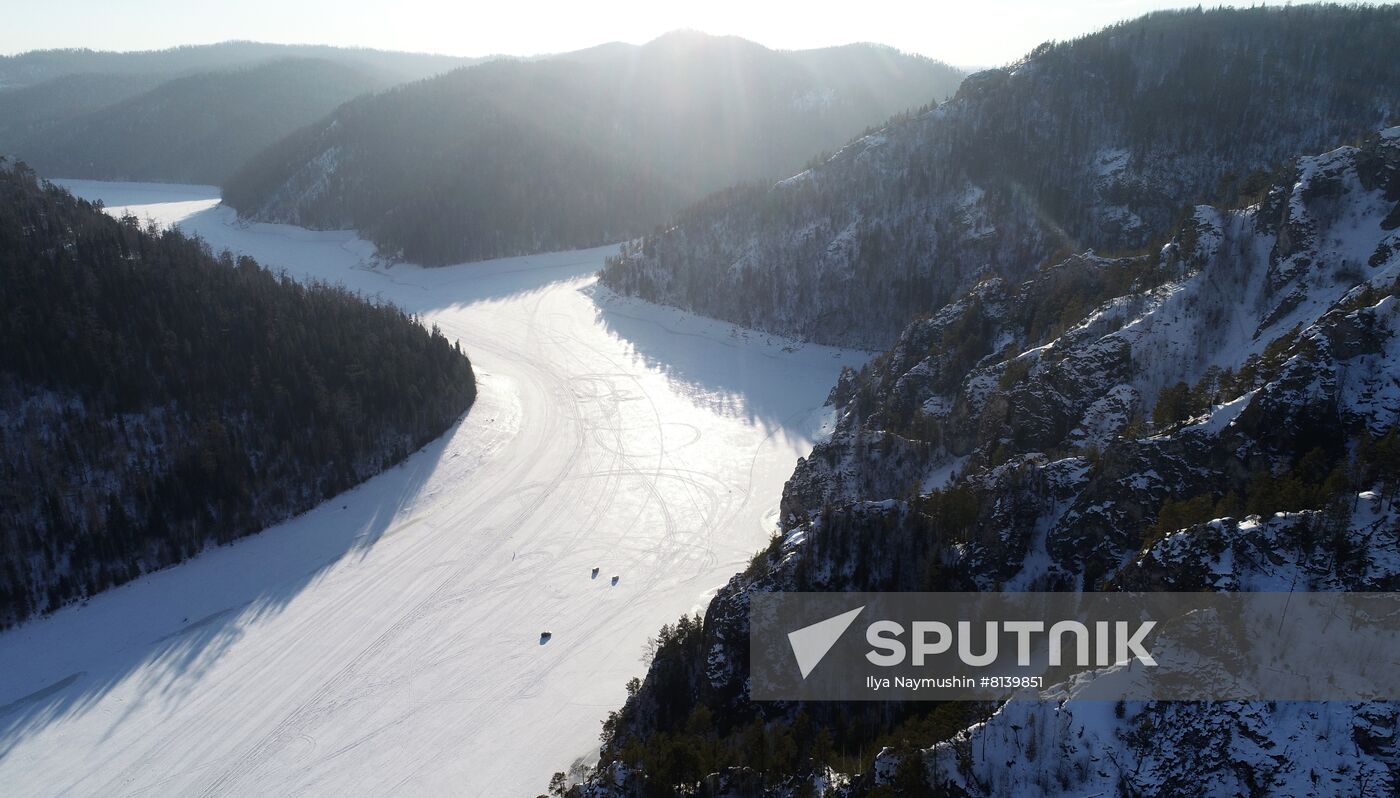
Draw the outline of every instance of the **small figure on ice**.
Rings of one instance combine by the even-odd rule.
[[[540,637],[539,644],[544,645],[549,642],[552,637],[552,632],[547,630],[540,633]]]
[[[592,579],[596,579],[598,576],[600,571],[601,570],[597,567],[592,568],[591,577]]]
[[[611,585],[615,586],[618,584],[620,576],[614,574],[611,578]]]

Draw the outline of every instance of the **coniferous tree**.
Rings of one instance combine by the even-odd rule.
[[[121,220],[38,180],[25,165],[0,166],[0,412],[0,627],[194,555],[209,542],[224,543],[288,518],[392,465],[448,428],[475,399],[475,381],[467,358],[436,329],[429,331],[395,306],[371,303],[339,287],[301,284],[266,270],[251,259],[212,254],[204,243],[173,230],[141,229],[132,217]]]

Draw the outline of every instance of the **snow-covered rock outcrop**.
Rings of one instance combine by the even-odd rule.
[[[992,276],[902,332],[896,346],[858,372],[846,371],[832,392],[837,428],[798,467],[785,489],[781,537],[714,598],[692,645],[706,660],[688,669],[674,660],[652,673],[617,719],[607,756],[678,731],[656,707],[675,704],[711,713],[720,728],[756,723],[771,731],[814,725],[838,731],[857,721],[889,729],[918,713],[907,707],[753,705],[746,700],[748,596],[768,590],[1395,590],[1400,584],[1400,133],[1390,127],[1360,143],[1296,160],[1254,204],[1234,209],[1196,207],[1164,247],[1133,257],[1071,256],[1019,283]],[[937,795],[1389,795],[1400,785],[1393,704],[1127,704],[1076,700],[1095,672],[1049,690],[1046,701],[991,707],[956,737],[886,750],[842,791],[861,796],[914,779]]]

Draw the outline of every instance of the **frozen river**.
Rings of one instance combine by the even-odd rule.
[[[550,773],[595,756],[601,720],[623,702],[625,681],[644,672],[645,641],[663,624],[698,608],[767,541],[784,481],[825,421],[821,406],[842,365],[860,363],[866,354],[800,345],[608,294],[593,284],[608,249],[552,254],[427,270],[405,265],[377,268],[371,246],[349,233],[319,233],[286,226],[239,224],[208,187],[66,182],[75,193],[185,230],[301,278],[338,282],[401,305],[462,343],[480,375],[480,400],[458,425],[400,466],[298,518],[0,636],[0,782],[6,795],[354,795],[390,793],[519,796],[543,793]]]

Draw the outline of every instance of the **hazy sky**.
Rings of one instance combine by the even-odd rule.
[[[59,47],[129,50],[238,39],[361,46],[465,55],[532,54],[576,49],[608,41],[644,42],[671,29],[684,28],[741,36],[775,48],[796,49],[860,41],[879,42],[960,65],[995,65],[1015,59],[1044,40],[1069,38],[1154,9],[1180,7],[1195,3],[1146,0],[965,0],[956,3],[876,0],[817,2],[703,0],[681,3],[670,2],[495,0],[491,2],[304,0],[3,0],[0,53]]]

